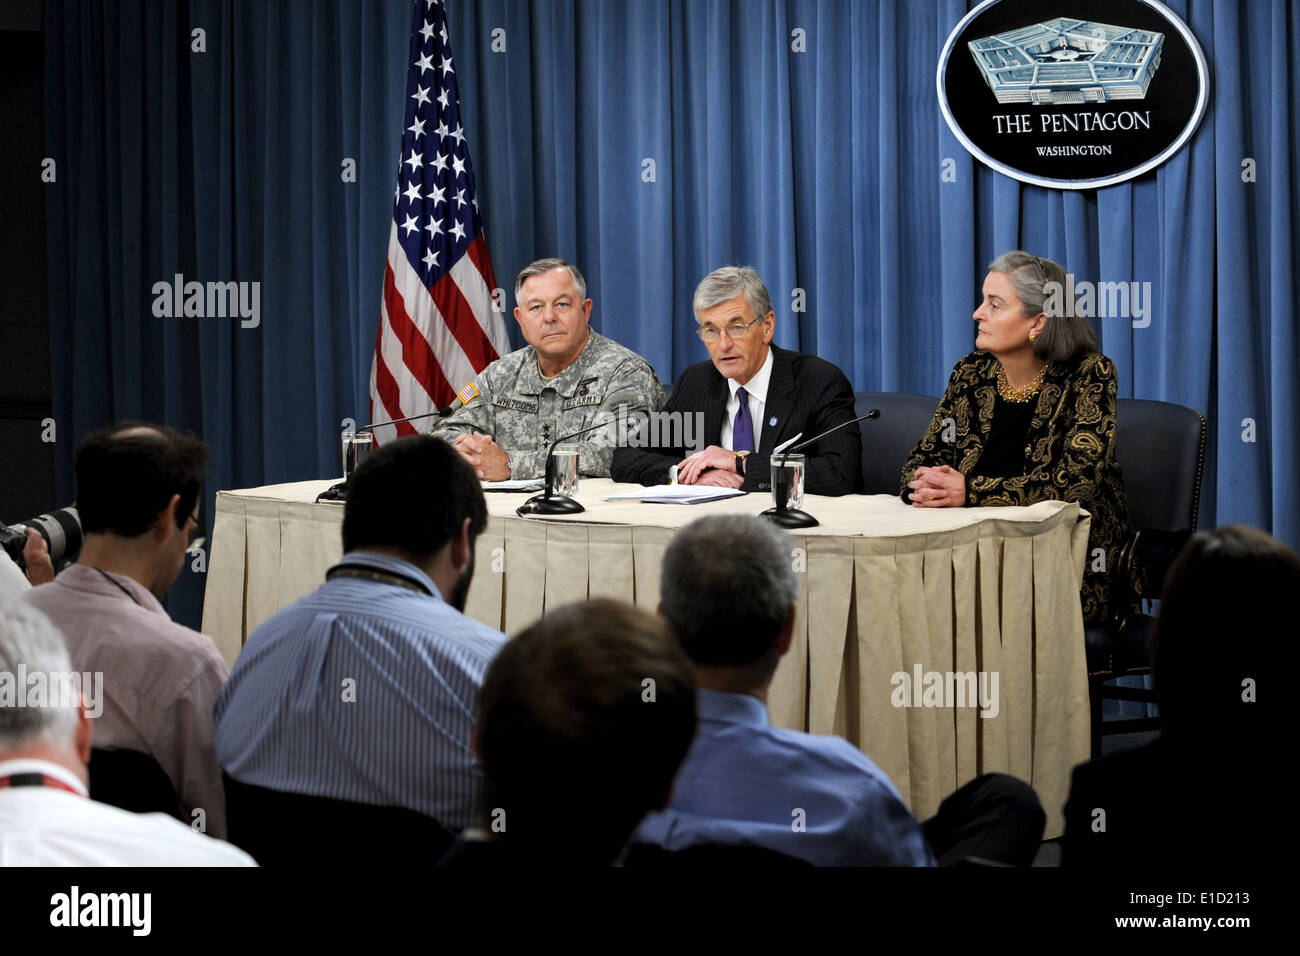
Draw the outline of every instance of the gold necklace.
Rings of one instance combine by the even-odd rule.
[[[997,379],[997,388],[1001,397],[1011,402],[1020,403],[1027,402],[1037,394],[1043,385],[1046,368],[1044,365],[1037,373],[1031,382],[1022,388],[1014,388],[1010,386],[1004,367],[1000,367]]]

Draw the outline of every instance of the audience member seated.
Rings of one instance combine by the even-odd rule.
[[[91,754],[92,724],[63,637],[44,614],[17,601],[0,613],[0,674],[13,681],[16,674],[27,675],[20,686],[16,680],[0,700],[0,866],[253,866],[255,861],[237,848],[202,835],[187,826],[161,814],[134,814],[88,798],[86,766]],[[38,700],[38,684],[45,685]]]
[[[456,832],[472,824],[481,781],[470,748],[476,696],[488,664],[504,642],[504,635],[462,614],[474,569],[475,540],[486,525],[486,503],[473,469],[446,441],[423,436],[400,439],[380,448],[357,469],[350,484],[342,528],[344,556],[319,588],[266,621],[252,633],[215,705],[217,747],[221,768],[235,784],[229,792],[254,801],[268,814],[302,803],[285,799],[285,794],[371,806],[376,820],[392,821],[403,807]],[[283,848],[268,850],[275,857],[306,839],[320,845],[321,832],[305,825],[301,812],[282,812]],[[259,856],[259,849],[244,841],[236,824],[231,839]],[[231,821],[251,816],[232,807]],[[353,806],[346,819],[361,821]],[[436,859],[447,846],[428,851]]]
[[[468,831],[443,862],[447,866],[489,869],[516,864],[605,866],[621,860],[637,824],[648,811],[666,806],[674,775],[695,731],[695,688],[691,665],[662,619],[629,605],[602,599],[555,609],[509,642],[490,666],[480,694],[476,744],[485,777],[480,829]]]
[[[161,602],[184,565],[187,548],[199,527],[197,512],[208,449],[201,441],[163,426],[125,423],[87,436],[75,452],[77,503],[85,538],[78,561],[49,582],[24,594],[21,599],[45,613],[64,634],[75,670],[103,674],[102,714],[95,719],[94,748],[138,751],[152,757],[172,781],[187,819],[213,836],[225,838],[224,796],[213,743],[212,706],[228,669],[210,638],[170,620]]]
[[[1168,571],[1151,640],[1155,693],[1163,727],[1159,737],[1147,745],[1113,753],[1075,768],[1066,814],[1062,866],[1113,867],[1116,874],[1131,866],[1245,867],[1276,855],[1276,820],[1283,788],[1279,770],[1285,758],[1274,744],[1280,727],[1269,726],[1256,700],[1257,682],[1280,673],[1280,644],[1289,642],[1279,624],[1294,617],[1291,602],[1300,591],[1300,556],[1264,531],[1236,525],[1195,534]]]
[[[703,843],[761,846],[818,865],[921,865],[972,863],[1030,865],[1036,852],[1046,820],[1036,796],[1025,783],[996,773],[976,778],[944,801],[937,816],[920,827],[890,780],[869,758],[845,740],[767,726],[766,693],[780,658],[789,648],[793,632],[797,588],[789,536],[767,522],[748,516],[718,516],[701,519],[682,529],[665,552],[661,574],[661,609],[694,664],[699,690],[699,732],[678,774],[670,806],[641,823],[637,838],[677,850]]]

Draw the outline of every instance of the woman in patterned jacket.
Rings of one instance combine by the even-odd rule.
[[[1111,573],[1130,530],[1129,508],[1115,448],[1117,387],[1115,364],[1101,354],[1088,320],[1063,303],[1066,275],[1061,265],[1020,251],[1009,251],[992,262],[983,285],[983,300],[972,316],[978,325],[975,351],[958,361],[931,423],[905,465],[901,479],[903,500],[919,507],[1027,505],[1046,500],[1076,501],[1093,516],[1081,596],[1084,618],[1090,625],[1104,623],[1109,604]]]

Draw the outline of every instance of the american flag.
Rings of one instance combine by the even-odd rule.
[[[494,309],[492,291],[496,285],[482,229],[468,147],[460,119],[458,89],[443,0],[427,0],[414,6],[405,117],[376,349],[370,376],[370,421],[386,421],[424,413],[449,404],[460,389],[492,361],[510,349],[503,316]],[[428,430],[429,420],[375,429],[376,443]]]

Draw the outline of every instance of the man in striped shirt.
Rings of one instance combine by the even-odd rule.
[[[239,783],[284,792],[414,810],[457,832],[473,822],[481,782],[470,748],[476,697],[488,664],[505,641],[504,635],[462,614],[474,566],[475,539],[486,525],[486,505],[475,472],[447,442],[420,435],[391,442],[371,455],[351,478],[343,525],[344,557],[318,589],[266,621],[250,637],[215,705],[217,751],[222,770]]]

